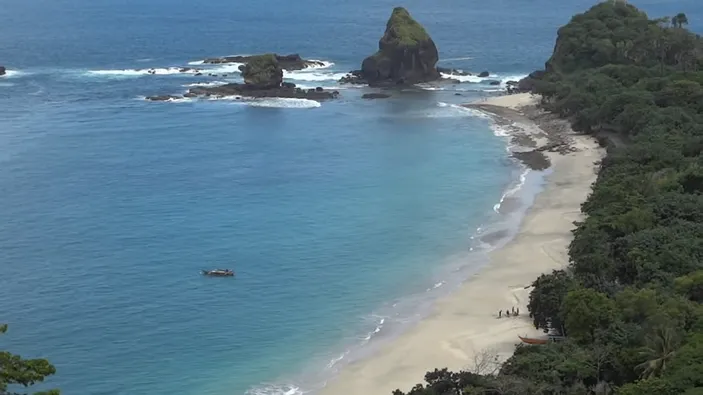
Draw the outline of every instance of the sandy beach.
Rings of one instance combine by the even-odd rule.
[[[430,369],[447,367],[452,370],[471,369],[482,355],[497,355],[500,362],[510,356],[519,340],[517,335],[540,337],[545,334],[534,329],[528,316],[527,305],[530,285],[540,274],[564,267],[568,261],[567,250],[574,221],[580,220],[580,205],[585,200],[596,177],[596,163],[605,153],[592,138],[573,134],[566,123],[536,109],[535,105],[537,98],[526,93],[493,98],[467,106],[494,114],[497,123],[507,126],[514,142],[521,143],[527,156],[535,154],[547,159],[547,164],[553,169],[546,179],[545,187],[527,213],[515,238],[504,247],[491,253],[489,264],[464,283],[458,291],[437,302],[431,314],[417,325],[382,347],[371,357],[346,366],[320,393],[332,395],[389,395],[397,388],[407,391],[414,385],[423,381],[424,374]],[[519,308],[520,316],[497,318],[498,311],[513,307]]]

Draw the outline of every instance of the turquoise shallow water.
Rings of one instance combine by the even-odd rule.
[[[362,89],[343,89],[340,100],[324,103],[267,101],[254,106],[225,101],[152,104],[138,99],[147,94],[183,92],[185,85],[213,80],[173,74],[147,76],[124,69],[182,66],[207,56],[270,51],[293,52],[334,63],[328,68],[286,76],[290,81],[309,86],[336,86],[335,80],[373,50],[393,4],[384,1],[348,4],[308,1],[294,4],[266,1],[247,6],[217,1],[198,4],[179,2],[10,0],[0,10],[0,61],[14,72],[0,80],[0,318],[12,326],[1,345],[28,356],[48,356],[59,370],[50,382],[68,394],[290,394],[311,389],[351,359],[362,357],[420,317],[432,301],[482,264],[487,245],[471,237],[497,228],[496,221],[516,224],[492,210],[504,192],[516,183],[521,170],[506,156],[506,142],[491,129],[487,119],[453,105],[486,95],[496,88],[484,82],[465,83],[440,91],[410,90],[385,101],[361,101]],[[538,68],[551,51],[556,28],[589,2],[529,3],[503,1],[471,6],[453,1],[435,5],[412,1],[405,5],[428,29],[439,46],[444,66],[490,71],[502,82]],[[643,5],[659,15],[685,10],[694,24],[701,12],[689,1],[674,5],[650,2]],[[236,279],[202,278],[200,268],[232,267],[239,273]],[[528,177],[524,191],[536,191],[540,180]]]

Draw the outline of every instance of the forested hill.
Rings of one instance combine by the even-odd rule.
[[[410,389],[409,394],[536,394],[703,395],[703,189],[703,41],[685,28],[688,22],[684,14],[653,20],[635,7],[621,2],[604,2],[577,16],[559,30],[554,52],[541,72],[533,73],[533,91],[541,95],[544,108],[571,120],[575,129],[588,134],[617,136],[624,144],[609,149],[590,197],[581,209],[588,217],[578,225],[569,249],[571,263],[567,269],[539,277],[530,296],[529,311],[537,327],[566,335],[567,341],[538,346],[519,346],[497,374],[488,375],[440,370],[428,373],[425,384]]]

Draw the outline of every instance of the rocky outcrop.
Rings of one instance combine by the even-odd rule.
[[[6,68],[4,66],[0,66],[0,76],[5,75],[6,73]]]
[[[239,66],[244,83],[254,90],[265,90],[280,87],[283,81],[283,71],[278,62],[275,54],[268,54],[251,57],[245,65]]]
[[[336,91],[325,90],[320,87],[313,89],[305,89],[297,88],[293,83],[286,83],[279,86],[263,89],[244,84],[232,83],[224,85],[212,87],[198,87],[190,89],[188,93],[197,96],[203,96],[208,97],[213,96],[217,97],[236,96],[259,98],[268,98],[272,97],[283,98],[294,98],[307,99],[319,101],[336,98],[340,93]]]
[[[282,69],[289,71],[299,70],[311,67],[321,67],[325,65],[323,62],[314,60],[306,60],[301,58],[299,54],[279,55],[273,54]],[[253,59],[262,55],[255,55],[253,56],[231,56],[215,58],[208,58],[202,61],[207,64],[239,63],[248,63]]]
[[[360,72],[352,72],[351,76],[358,76],[359,82],[365,82],[372,86],[411,84],[433,81],[439,79],[440,75],[436,67],[438,59],[438,53],[436,45],[423,27],[413,19],[405,8],[395,7],[387,23],[385,32],[379,42],[379,51],[363,60]]]
[[[518,81],[514,89],[515,92],[531,92],[534,88],[537,81],[542,79],[546,72],[542,70],[536,70],[528,75],[528,76]]]
[[[440,73],[444,74],[460,76],[471,76],[472,74],[473,73],[462,71],[464,70],[450,68],[438,67],[437,66],[437,71]]]
[[[339,91],[327,91],[320,87],[306,90],[298,88],[293,83],[283,82],[283,70],[274,54],[250,56],[247,63],[239,67],[244,83],[232,83],[210,87],[195,87],[189,90],[183,97],[197,97],[201,96],[210,97],[225,97],[230,96],[254,98],[266,98],[270,97],[285,98],[296,98],[316,100],[322,100],[335,98],[339,95]],[[171,101],[181,97],[165,95],[147,97],[148,100],[157,101]]]

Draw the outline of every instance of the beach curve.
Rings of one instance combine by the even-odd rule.
[[[492,98],[467,106],[490,113],[504,123],[520,123],[519,127],[508,128],[513,140],[527,140],[536,146],[535,151],[543,154],[551,165],[551,172],[546,176],[544,188],[527,212],[516,235],[506,246],[490,253],[490,263],[471,277],[455,292],[437,302],[430,315],[395,339],[380,347],[375,354],[347,365],[319,392],[323,395],[389,395],[395,389],[407,390],[422,380],[427,371],[445,367],[451,370],[470,369],[476,364],[476,359],[488,354],[497,356],[500,362],[512,355],[519,336],[539,336],[544,334],[535,329],[526,313],[531,283],[541,274],[565,267],[568,263],[568,245],[572,237],[573,222],[581,218],[580,207],[587,197],[596,178],[597,163],[605,154],[592,137],[574,134],[561,120],[550,124],[535,118],[537,97],[525,93]],[[498,318],[498,310],[520,308],[520,316]]]

